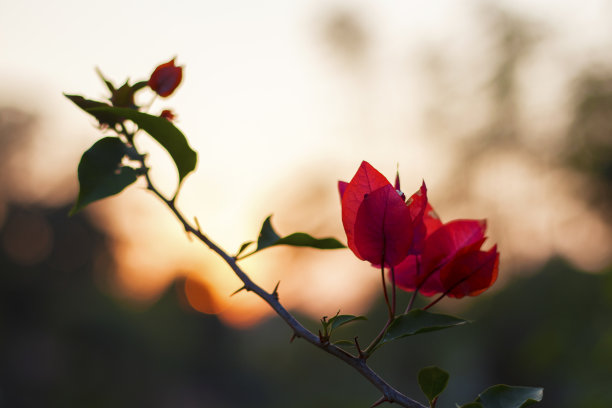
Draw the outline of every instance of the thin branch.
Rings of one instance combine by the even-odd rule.
[[[141,161],[148,190],[164,202],[182,225],[185,230],[191,233],[214,252],[218,254],[232,270],[237,277],[243,282],[244,290],[253,292],[268,304],[285,322],[293,331],[292,339],[297,337],[302,338],[308,342],[343,361],[358,372],[378,389],[384,395],[383,400],[392,403],[396,403],[402,407],[415,408],[426,408],[425,406],[398,391],[385,381],[367,365],[365,359],[358,356],[354,356],[328,342],[321,341],[319,337],[308,330],[300,323],[281,305],[275,292],[269,293],[253,282],[250,278],[238,265],[236,259],[229,255],[203,233],[200,230],[199,225],[195,227],[191,225],[178,209],[175,204],[176,195],[170,200],[164,197],[162,193],[155,187],[151,180],[143,157]],[[382,333],[386,330],[392,319],[389,319]]]

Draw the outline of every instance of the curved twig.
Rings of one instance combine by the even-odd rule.
[[[398,404],[403,407],[414,408],[427,408],[424,405],[406,396],[391,386],[367,365],[365,356],[354,356],[327,341],[323,342],[319,337],[308,330],[291,315],[280,303],[276,292],[269,293],[253,282],[250,278],[239,266],[236,259],[229,255],[202,232],[199,226],[195,227],[191,225],[178,209],[175,204],[175,197],[169,200],[154,186],[151,180],[143,157],[141,161],[148,189],[166,204],[182,225],[185,231],[192,234],[221,257],[243,283],[241,290],[253,292],[267,303],[286,323],[293,331],[292,338],[299,337],[328,353],[338,358],[356,370],[379,390],[384,395],[380,400]]]

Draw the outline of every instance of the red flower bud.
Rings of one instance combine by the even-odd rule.
[[[152,74],[148,82],[149,87],[159,95],[163,97],[166,97],[173,93],[180,83],[182,79],[182,66],[175,66],[175,59],[172,60],[157,67]]]
[[[165,109],[161,112],[160,117],[167,119],[167,120],[172,122],[175,118],[175,115],[171,110]]]

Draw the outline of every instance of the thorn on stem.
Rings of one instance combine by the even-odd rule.
[[[280,281],[278,281],[273,290],[272,295],[277,301],[279,299],[278,290],[278,286],[279,288]]]
[[[367,356],[362,350],[359,344],[358,340],[358,336],[356,336],[354,337],[354,341],[358,354],[359,358],[364,360],[368,357]]]
[[[301,337],[295,332],[294,332],[291,337],[290,339],[290,343],[292,343],[296,338]]]
[[[385,402],[389,402],[390,401],[386,398],[388,397],[383,396],[372,405],[371,406],[370,408],[373,408],[378,406]]]
[[[196,225],[197,229],[197,231],[201,233],[201,228],[197,217],[194,217],[194,221]]]
[[[247,287],[246,286],[242,286],[231,294],[230,297],[235,295],[243,290],[247,290]]]

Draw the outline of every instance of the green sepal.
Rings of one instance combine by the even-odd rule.
[[[87,205],[93,202],[119,193],[126,187],[136,181],[138,174],[137,170],[121,164],[122,160],[125,155],[125,145],[118,137],[105,137],[97,142],[83,154],[78,167],[79,193],[76,203],[69,213],[72,215]]]
[[[354,341],[346,340],[338,340],[331,343],[336,346],[350,346],[355,347],[355,345]]]
[[[449,373],[435,366],[429,366],[420,370],[418,374],[418,382],[421,389],[428,399],[430,405],[433,405],[433,401],[443,392],[447,385],[449,377]]]

